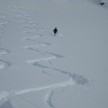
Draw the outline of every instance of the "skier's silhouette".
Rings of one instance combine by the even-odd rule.
[[[54,33],[54,35],[55,37],[58,31],[57,27],[55,27],[53,31]]]
[[[106,3],[103,2],[98,3],[102,6]]]

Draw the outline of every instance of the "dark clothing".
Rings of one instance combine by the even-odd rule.
[[[53,31],[54,33],[54,35],[56,35],[58,31],[56,27]]]
[[[99,3],[101,6],[105,4],[104,2],[101,2]]]

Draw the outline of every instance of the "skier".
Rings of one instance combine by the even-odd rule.
[[[98,3],[102,6],[106,3],[103,2]]]
[[[54,35],[55,37],[58,32],[58,30],[56,26],[53,31],[54,33]]]

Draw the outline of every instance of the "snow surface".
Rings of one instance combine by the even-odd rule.
[[[108,108],[108,85],[108,47],[108,0],[0,0],[0,108]],[[54,27],[57,27],[59,32],[55,37],[52,31],[53,31]],[[101,6],[98,4],[101,2],[105,2],[105,5]]]

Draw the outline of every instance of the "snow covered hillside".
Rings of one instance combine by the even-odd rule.
[[[108,47],[108,0],[0,0],[0,108],[108,108],[108,92],[107,94],[108,88]],[[58,29],[58,33],[55,37],[53,34],[53,30],[56,26]]]

